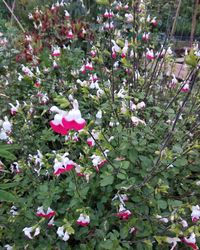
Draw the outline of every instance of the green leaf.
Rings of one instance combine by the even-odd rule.
[[[14,183],[8,183],[0,184],[0,189],[8,189],[14,187],[15,187],[19,184],[16,182]]]
[[[166,201],[164,200],[158,200],[158,204],[159,208],[164,209],[166,209],[168,205]]]
[[[197,57],[195,55],[193,50],[191,50],[189,54],[189,56],[188,54],[185,58],[185,62],[186,64],[195,68],[197,65]]]
[[[0,201],[12,202],[16,202],[17,198],[18,197],[16,197],[12,194],[9,192],[2,190],[0,190]]]
[[[100,184],[103,188],[103,186],[107,186],[112,184],[114,180],[114,177],[110,175],[108,176],[103,177],[103,178],[100,182]]]

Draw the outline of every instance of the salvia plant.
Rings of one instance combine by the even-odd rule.
[[[199,159],[200,155],[199,128],[200,87],[198,82],[200,52],[197,43],[186,53],[183,65],[177,71],[176,56],[167,34],[164,40],[159,39],[159,20],[151,14],[151,2],[143,0],[115,1],[97,0],[97,19],[90,23],[83,19],[72,19],[70,11],[70,2],[61,1],[44,8],[39,6],[28,16],[33,22],[33,30],[22,35],[15,44],[20,52],[11,49],[12,40],[0,32],[0,50],[2,62],[6,61],[7,65],[2,67],[0,95],[1,99],[0,136],[0,201],[0,236],[2,249],[135,249],[141,250],[159,249],[198,249],[198,238],[200,234],[200,207],[199,196],[200,188]]]

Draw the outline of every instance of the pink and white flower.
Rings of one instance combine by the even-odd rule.
[[[71,160],[67,157],[68,153],[66,153],[62,156],[58,155],[58,160],[57,157],[54,161],[54,175],[58,176],[63,173],[67,172],[71,170],[75,167],[76,164]]]
[[[94,155],[91,156],[92,161],[93,165],[93,168],[94,166],[97,172],[98,172],[101,167],[107,162],[107,160],[102,158],[101,156],[98,156],[94,154]]]
[[[123,205],[124,204],[120,204],[119,210],[117,214],[116,215],[117,217],[123,220],[128,220],[129,218],[132,214],[130,210],[126,209]]]
[[[11,103],[8,104],[11,106],[10,113],[11,111],[11,115],[15,115],[17,113],[20,106],[19,102],[20,101],[16,100],[16,106],[15,106]]]
[[[151,21],[151,23],[155,28],[157,25],[157,21],[155,16]]]
[[[68,11],[66,10],[64,10],[65,14],[65,19],[68,20],[70,19],[70,15]]]
[[[150,32],[146,33],[145,31],[142,36],[142,40],[145,41],[149,41],[150,37]]]
[[[128,51],[128,44],[129,46],[128,41],[127,39],[125,42],[125,44],[122,50],[122,56],[121,54],[122,58],[125,58]]]
[[[126,21],[126,22],[130,23],[133,22],[133,15],[131,14],[126,13],[125,15]]]
[[[196,243],[196,237],[194,233],[193,232],[189,238],[187,238],[185,237],[180,240],[183,242],[194,250],[198,250],[199,249]]]
[[[153,50],[152,48],[151,50],[147,48],[146,57],[148,60],[152,60],[155,59],[155,56]]]
[[[59,46],[53,46],[52,49],[52,56],[57,57],[61,55],[61,50]]]
[[[199,205],[195,205],[197,206],[192,206],[192,211],[191,215],[192,219],[192,222],[197,222],[200,218],[200,209]]]
[[[80,214],[79,218],[77,219],[76,223],[81,226],[84,227],[88,226],[90,223],[90,217],[88,215],[84,214]]]
[[[177,86],[178,80],[176,78],[174,74],[171,76],[173,77],[171,81],[169,82],[168,87],[171,88],[175,88]]]
[[[111,40],[112,44],[113,42],[112,51],[112,58],[115,59],[117,54],[118,53],[119,53],[121,49],[116,43],[114,40]]]
[[[73,34],[72,30],[69,30],[67,34],[67,38],[69,39],[73,39],[74,38],[74,34]]]
[[[86,125],[86,121],[82,118],[81,113],[79,109],[78,101],[75,99],[74,98],[73,105],[73,109],[68,112],[62,119],[62,123],[65,129],[68,130],[72,130],[79,131],[83,129]]]
[[[87,143],[89,147],[94,147],[95,146],[95,142],[93,138],[91,137],[87,139]]]
[[[54,210],[52,210],[49,206],[46,213],[44,211],[43,206],[39,207],[37,209],[36,215],[39,217],[41,217],[49,219],[54,216],[56,215],[54,214],[56,214]]]
[[[184,82],[183,83],[183,87],[181,88],[181,92],[184,92],[185,93],[189,92],[190,88],[189,83],[190,82],[186,81]]]

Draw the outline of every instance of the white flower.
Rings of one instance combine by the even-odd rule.
[[[57,231],[57,235],[61,238],[63,239],[61,240],[67,241],[69,239],[69,235],[67,231],[64,232],[64,226],[60,227],[58,227]]]
[[[103,111],[99,110],[96,115],[97,120],[98,119],[102,119],[102,112]]]
[[[172,237],[167,237],[166,242],[170,244],[173,244],[171,249],[169,250],[174,250],[177,244],[177,242],[178,242],[182,241],[178,238],[176,237],[170,238]]]
[[[7,244],[3,247],[7,249],[5,250],[13,250],[13,247],[8,244]]]
[[[40,228],[38,226],[35,230],[34,236],[36,236],[40,234]]]
[[[146,105],[143,101],[137,104],[137,109],[141,109],[145,108]]]
[[[138,126],[139,124],[146,125],[146,123],[142,120],[134,116],[133,117],[132,115],[131,120],[134,126]]]
[[[34,230],[33,227],[25,227],[23,230],[24,234],[30,239],[34,239],[33,238],[31,235],[31,234],[33,231]]]
[[[0,134],[0,140],[7,140],[8,138],[7,134],[6,133],[3,129],[1,129]]]
[[[12,130],[12,124],[9,122],[7,117],[4,117],[4,121],[5,120],[2,125],[2,127],[5,131],[6,132],[10,133]]]

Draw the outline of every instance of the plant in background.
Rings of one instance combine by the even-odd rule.
[[[198,196],[199,188],[199,144],[198,140],[199,130],[199,95],[200,87],[198,86],[199,50],[197,46],[189,52],[185,59],[188,69],[186,78],[181,82],[175,70],[174,56],[167,39],[161,43],[158,39],[159,20],[149,14],[150,1],[96,1],[99,5],[99,14],[95,22],[81,24],[71,18],[68,6],[62,1],[44,9],[37,8],[29,17],[34,21],[35,32],[25,34],[22,53],[17,57],[17,67],[9,74],[5,74],[2,78],[4,93],[10,100],[2,115],[1,131],[3,144],[10,142],[21,146],[15,153],[16,159],[7,159],[4,164],[5,171],[1,171],[2,188],[17,196],[17,200],[8,200],[2,204],[0,230],[3,246],[18,249],[24,248],[33,249],[115,249],[173,249],[179,244],[183,249],[198,249],[196,241],[199,235],[199,220],[200,216]],[[8,84],[3,82],[7,78]],[[5,126],[5,121],[10,127]]]

